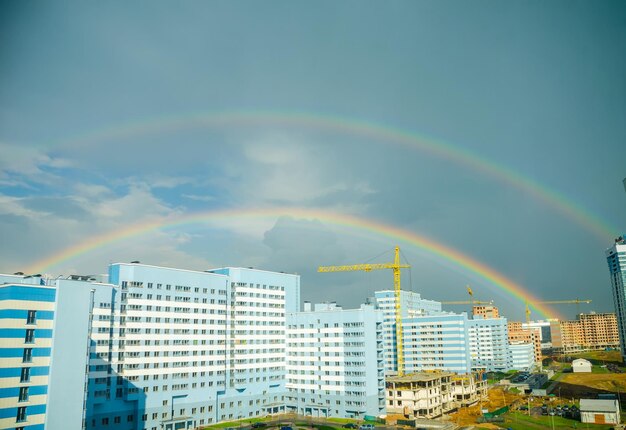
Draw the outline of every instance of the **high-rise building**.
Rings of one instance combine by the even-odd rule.
[[[403,332],[405,373],[410,374],[430,370],[453,372],[466,375],[471,369],[471,362],[468,329],[468,319],[465,313],[459,314],[442,312],[408,318],[403,321]]]
[[[612,247],[606,250],[606,256],[609,269],[612,289],[615,309],[617,319],[621,350],[623,361],[626,361],[626,238],[624,235],[616,239]]]
[[[86,394],[86,371],[89,358],[90,336],[90,312],[97,292],[111,291],[113,286],[99,283],[60,279],[48,282],[39,276],[9,275],[0,275],[0,332],[2,336],[0,343],[0,417],[0,428],[61,430],[70,428],[83,429]]]
[[[474,319],[468,321],[469,342],[469,346],[472,364],[472,370],[499,371],[506,371],[512,368],[508,339],[507,320],[504,318],[493,318],[491,319]]]
[[[616,314],[612,313],[590,313],[588,314],[579,314],[576,320],[553,320],[550,322],[552,342],[552,346],[556,349],[563,352],[574,352],[588,350],[594,350],[610,348],[615,348],[619,346],[619,339],[617,319]]]
[[[383,328],[385,363],[385,371],[388,375],[397,373],[396,334],[395,326],[396,322],[396,299],[394,290],[384,290],[375,292],[375,298],[376,308],[381,310],[383,314]],[[400,308],[402,319],[412,318],[418,316],[439,312],[442,310],[441,302],[423,299],[419,293],[401,290],[400,293]]]
[[[55,295],[54,287],[13,283],[0,285],[0,379],[0,428],[24,428],[45,429],[52,342]]]
[[[310,303],[306,303],[303,312],[287,313],[287,388],[289,392],[286,397],[287,411],[309,416],[362,418],[366,415],[378,416],[385,411],[383,339],[382,313],[370,305],[362,305],[360,309],[343,309],[335,304],[316,304],[312,310]]]
[[[587,349],[596,349],[615,348],[619,347],[619,334],[617,322],[617,317],[615,313],[589,313],[587,314],[579,314],[578,319],[582,327],[584,338],[584,342],[583,346]]]
[[[109,280],[115,287],[109,295],[99,295],[94,298],[92,341],[86,423],[88,430],[113,428],[163,430],[190,428],[226,420],[259,416],[284,411],[285,381],[285,310],[296,311],[299,294],[299,277],[295,275],[236,268],[227,268],[204,272],[143,265],[138,263],[124,264],[110,265]]]

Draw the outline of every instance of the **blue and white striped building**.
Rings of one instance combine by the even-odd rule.
[[[460,314],[440,312],[429,315],[419,316],[403,320],[403,334],[405,373],[407,374],[429,370],[436,370],[466,374],[471,371],[471,362],[468,329],[468,319],[465,313]]]
[[[376,304],[376,308],[382,311],[383,317],[383,331],[385,363],[385,370],[387,374],[395,374],[397,371],[396,336],[395,328],[396,318],[396,302],[395,291],[391,290],[375,291],[374,299]],[[406,319],[441,312],[442,306],[440,302],[423,299],[418,292],[400,290],[400,307],[402,319]]]
[[[92,306],[94,292],[99,290],[110,291],[113,286],[91,282],[58,279],[47,283],[40,276],[0,275],[0,403],[1,415],[0,428],[61,430],[71,428],[82,429],[85,415],[85,401],[86,369],[90,339],[90,310]]]
[[[35,280],[36,284],[24,284],[24,277],[2,276],[1,281],[8,282],[0,286],[0,428],[7,429],[41,430],[45,428],[51,358],[53,325],[56,288],[38,284],[39,279],[28,279],[28,283]]]

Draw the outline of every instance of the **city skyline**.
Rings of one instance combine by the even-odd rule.
[[[0,36],[4,68],[0,84],[0,231],[7,246],[0,251],[0,273],[35,270],[55,276],[103,273],[108,263],[138,260],[150,264],[201,270],[233,265],[301,274],[303,299],[317,302],[332,300],[352,308],[375,291],[392,287],[391,273],[316,274],[316,266],[363,263],[398,245],[413,269],[403,277],[403,287],[432,300],[466,300],[468,283],[479,300],[491,300],[512,320],[524,320],[524,301],[504,285],[515,286],[540,300],[591,299],[580,311],[614,312],[604,252],[625,229],[626,201],[623,190],[626,126],[626,66],[621,56],[626,48],[625,9],[620,2],[571,3],[397,3],[394,7],[352,2],[305,4],[271,2],[263,6],[219,3],[172,5],[156,2],[149,9],[128,3],[42,5],[4,3]],[[554,312],[571,319],[578,307],[553,307]],[[391,261],[388,253],[375,261]]]

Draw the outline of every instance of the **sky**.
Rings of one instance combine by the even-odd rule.
[[[335,301],[347,308],[360,305],[374,290],[392,288],[392,272],[317,274],[317,266],[392,261],[395,245],[411,268],[403,273],[402,286],[432,300],[466,300],[468,284],[477,300],[492,300],[509,319],[523,319],[524,302],[476,267],[487,268],[537,300],[592,299],[591,305],[551,307],[560,316],[572,319],[577,311],[613,312],[605,251],[626,228],[626,195],[622,181],[626,174],[626,5],[617,1],[534,1],[256,2],[220,1],[54,2],[6,1],[0,9],[0,272],[34,271],[52,276],[106,273],[109,263],[130,261],[200,270],[226,266],[242,266],[300,274],[303,300]],[[468,311],[468,306],[446,306],[451,311]],[[463,256],[452,259],[441,247]]]

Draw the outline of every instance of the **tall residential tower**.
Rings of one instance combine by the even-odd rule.
[[[619,335],[623,361],[626,361],[626,276],[626,238],[624,235],[616,239],[613,246],[606,251],[607,262],[609,267],[616,317],[617,316]]]

